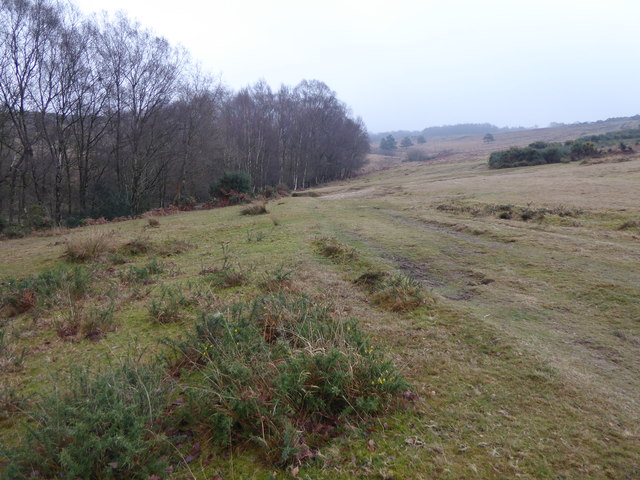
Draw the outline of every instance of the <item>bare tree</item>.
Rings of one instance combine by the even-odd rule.
[[[33,163],[34,147],[39,137],[33,121],[33,114],[36,110],[34,89],[37,85],[44,53],[53,33],[59,22],[55,9],[45,0],[6,0],[2,5],[0,13],[0,97],[4,105],[6,113],[13,127],[13,133],[16,138],[16,155],[11,163],[8,174],[10,178],[8,216],[12,221],[16,213],[16,200],[17,188],[21,189],[20,207],[26,204],[26,190],[30,182],[27,176],[30,172],[35,184],[36,176]],[[37,183],[33,190],[38,202],[42,201]]]
[[[156,186],[167,164],[172,127],[170,119],[163,113],[174,99],[178,84],[180,67],[183,61],[183,54],[170,46],[165,39],[153,36],[150,32],[131,22],[124,16],[119,16],[114,24],[107,24],[103,35],[105,47],[102,52],[109,77],[109,87],[111,91],[110,113],[112,118],[111,129],[118,182],[127,195],[132,211],[140,211],[144,206],[145,199]]]

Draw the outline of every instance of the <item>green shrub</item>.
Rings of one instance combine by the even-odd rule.
[[[200,272],[200,274],[205,276],[206,280],[210,282],[214,286],[218,288],[229,288],[241,286],[246,284],[250,281],[248,275],[229,266],[221,269],[216,268],[212,269],[207,269]]]
[[[92,282],[90,269],[79,266],[71,268],[58,268],[45,271],[39,274],[30,276],[19,280],[10,280],[4,284],[0,293],[0,306],[6,308],[10,316],[26,312],[37,307],[52,307],[57,305],[61,298],[74,300],[84,295],[89,289]]]
[[[494,169],[541,165],[545,164],[560,163],[569,157],[569,152],[566,147],[558,143],[550,143],[539,141],[531,144],[527,147],[522,148],[518,147],[512,147],[507,150],[494,152],[489,156],[488,167]]]
[[[183,310],[191,305],[191,301],[183,294],[180,288],[176,288],[162,287],[160,295],[152,300],[149,310],[150,317],[155,321],[162,324],[175,322],[183,318]]]
[[[93,376],[85,370],[77,370],[71,377],[69,388],[56,388],[51,394],[44,396],[28,414],[29,421],[25,426],[25,432],[16,447],[0,447],[1,452],[8,460],[3,472],[3,478],[12,479],[43,478],[47,479],[62,478],[118,478],[147,479],[164,472],[169,448],[153,423],[162,413],[167,392],[161,369],[128,362],[110,371]]]
[[[115,321],[114,316],[115,308],[115,304],[113,301],[103,308],[95,307],[91,307],[87,313],[86,313],[80,326],[80,333],[86,338],[93,340],[97,340],[109,332],[115,330]]]
[[[93,204],[94,206],[91,212],[91,218],[104,218],[108,220],[119,217],[127,217],[133,213],[132,207],[126,194],[117,190],[113,189],[98,182],[93,193],[94,200]]]
[[[10,224],[4,228],[2,232],[7,238],[11,239],[22,238],[29,234],[30,230],[20,225],[16,224]]]
[[[427,153],[418,148],[408,150],[403,161],[406,162],[424,162],[432,160],[437,157],[429,155]]]
[[[47,214],[46,210],[43,205],[38,204],[34,204],[27,207],[26,214],[24,218],[24,225],[27,229],[34,230],[39,230],[49,228],[54,224]]]
[[[291,277],[293,272],[292,270],[288,270],[281,266],[271,271],[264,273],[258,282],[258,286],[265,292],[274,292],[286,290],[290,290],[292,287]]]
[[[162,273],[165,271],[166,265],[154,258],[145,265],[139,266],[132,265],[120,272],[120,278],[124,283],[131,284],[149,284],[155,281],[153,277]]]
[[[246,194],[251,191],[251,178],[247,173],[239,171],[233,172],[225,172],[221,178],[217,182],[217,183],[211,186],[210,192],[213,197],[229,198],[233,193]]]
[[[325,439],[313,434],[319,426],[349,418],[356,422],[387,408],[392,396],[407,389],[406,383],[388,358],[371,344],[354,319],[343,323],[330,316],[327,309],[306,297],[279,294],[256,298],[251,304],[236,304],[223,311],[204,314],[189,338],[170,343],[174,355],[170,360],[172,365],[180,365],[198,370],[188,409],[183,411],[186,420],[196,423],[204,422],[211,432],[211,439],[222,445],[229,445],[233,440],[254,442],[269,461],[281,465],[302,461],[310,456],[311,449],[319,447]]]

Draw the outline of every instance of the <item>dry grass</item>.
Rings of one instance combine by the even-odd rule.
[[[406,275],[394,275],[386,278],[379,282],[372,296],[373,303],[387,310],[394,312],[405,312],[410,311],[427,304],[428,299],[430,304],[433,300],[427,296],[424,290],[424,286],[414,279]]]
[[[253,202],[253,203],[242,209],[241,212],[242,215],[260,215],[269,213],[266,207],[266,202]]]
[[[69,239],[65,243],[65,251],[64,255],[67,261],[74,263],[84,263],[96,260],[106,254],[113,250],[113,239],[111,235],[100,232],[94,231],[86,235],[77,235]]]
[[[357,259],[357,253],[355,249],[338,241],[336,238],[330,237],[321,237],[314,240],[313,242],[316,248],[321,255],[336,261],[345,262]]]

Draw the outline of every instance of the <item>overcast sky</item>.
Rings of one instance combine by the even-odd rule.
[[[550,122],[589,121],[640,113],[640,33],[640,0],[535,0],[358,1],[338,0],[72,0],[85,12],[125,10],[129,16],[175,44],[185,46],[207,71],[220,76],[223,82],[235,90],[264,78],[274,89],[283,84],[294,85],[303,79],[317,79],[327,83],[357,116],[361,116],[371,132],[403,129],[416,130],[435,125],[488,122],[502,126],[545,126]]]

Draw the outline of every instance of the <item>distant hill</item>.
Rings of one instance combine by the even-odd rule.
[[[405,137],[415,137],[419,135],[430,137],[456,135],[466,135],[505,132],[525,129],[525,127],[501,127],[488,123],[467,123],[463,124],[436,126],[428,127],[420,131],[415,131],[401,130],[371,134],[370,138],[373,143],[390,134],[397,139]]]
[[[519,127],[501,127],[488,123],[464,123],[462,124],[448,125],[427,127],[420,131],[399,130],[369,134],[371,143],[375,143],[387,135],[391,135],[398,139],[405,137],[416,137],[420,135],[427,137],[434,137],[456,135],[470,135],[507,132],[532,129],[532,128],[517,126]],[[567,124],[552,122],[549,127],[555,127],[575,125],[580,125],[603,124],[611,122],[629,121],[640,120],[640,115],[636,115],[629,117],[612,117],[605,120],[600,120],[593,122],[576,122],[571,124]]]

